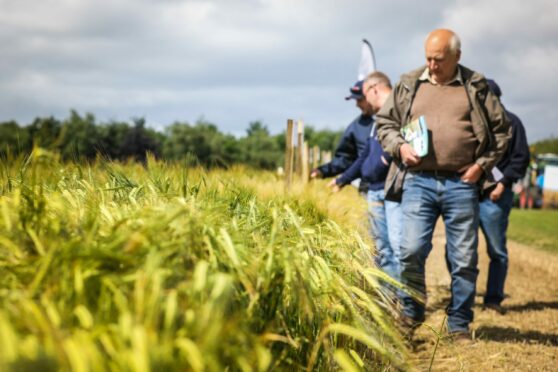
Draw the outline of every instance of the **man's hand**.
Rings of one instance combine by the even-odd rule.
[[[329,187],[333,193],[336,193],[340,191],[341,189],[341,187],[336,183],[336,179],[332,179],[327,185],[328,189]]]
[[[310,178],[312,179],[317,178],[321,178],[322,176],[321,172],[317,169],[315,169],[311,171]]]
[[[401,146],[399,150],[400,154],[400,157],[403,163],[408,166],[413,166],[418,165],[421,161],[421,159],[411,145],[407,143],[406,143],[402,145]]]
[[[494,189],[495,190],[492,190],[489,196],[490,200],[494,202],[498,201],[501,197],[505,189],[505,186],[501,183],[499,182]]]
[[[473,163],[465,166],[461,168],[458,172],[464,174],[460,177],[463,182],[472,184],[477,182],[480,178],[482,176],[483,172],[482,168],[477,163]]]

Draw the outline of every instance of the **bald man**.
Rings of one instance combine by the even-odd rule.
[[[479,213],[479,192],[483,181],[505,151],[510,135],[509,122],[497,97],[489,90],[485,77],[459,64],[461,49],[460,39],[452,30],[438,29],[428,35],[425,42],[426,65],[402,76],[377,116],[378,133],[382,146],[394,158],[386,183],[386,191],[398,169],[406,169],[402,197],[403,224],[400,251],[401,281],[419,294],[419,298],[404,294],[402,299],[403,305],[402,324],[411,333],[424,320],[426,295],[425,276],[425,264],[432,247],[433,230],[438,217],[442,216],[446,228],[447,252],[451,277],[451,299],[447,309],[448,334],[456,341],[471,340],[469,326],[472,321],[477,275],[477,256]],[[411,145],[406,143],[400,132],[403,126],[421,116],[425,119],[429,134],[428,153],[421,158]]]

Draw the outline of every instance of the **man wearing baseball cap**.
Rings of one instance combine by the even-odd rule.
[[[356,82],[350,89],[350,94],[344,99],[349,100],[354,99],[358,108],[361,112],[347,127],[336,149],[332,161],[322,165],[315,169],[311,173],[311,178],[326,178],[333,177],[346,171],[362,153],[366,147],[373,123],[373,110],[371,106],[367,101],[363,93],[363,80]]]

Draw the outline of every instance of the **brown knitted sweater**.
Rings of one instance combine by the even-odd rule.
[[[422,82],[418,89],[411,108],[411,120],[423,115],[425,118],[429,133],[429,151],[418,166],[411,168],[415,170],[437,170],[456,171],[464,166],[474,162],[475,150],[479,143],[474,135],[470,116],[471,108],[464,86],[457,82],[447,85],[434,85],[428,82]]]

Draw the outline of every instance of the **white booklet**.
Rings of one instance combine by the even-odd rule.
[[[423,157],[427,155],[428,151],[428,131],[426,123],[424,116],[420,116],[420,117],[413,120],[403,127],[401,131],[403,137],[413,148],[416,152],[418,156]]]

